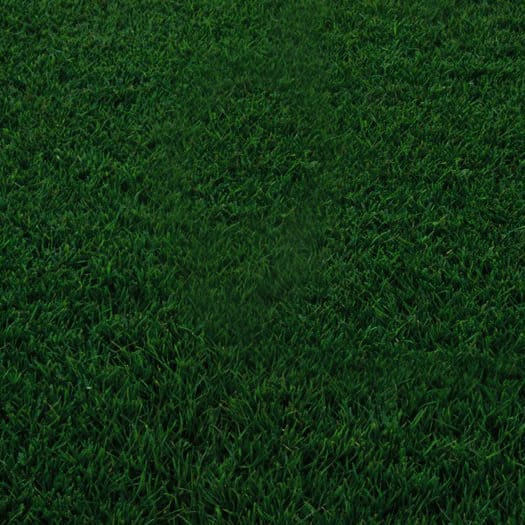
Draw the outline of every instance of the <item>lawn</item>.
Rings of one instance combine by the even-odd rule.
[[[412,524],[525,523],[525,1],[445,0],[1,0],[0,13],[0,523],[13,524]]]

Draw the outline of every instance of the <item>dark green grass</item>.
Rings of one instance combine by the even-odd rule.
[[[12,524],[303,523],[523,523],[525,518],[525,3],[519,1],[181,0],[1,0],[0,11],[0,522]]]

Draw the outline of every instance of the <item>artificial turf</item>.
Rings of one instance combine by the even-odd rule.
[[[1,0],[0,19],[0,522],[9,524],[306,523],[524,523],[525,508],[525,1],[265,0]]]

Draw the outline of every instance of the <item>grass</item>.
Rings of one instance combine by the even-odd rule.
[[[0,16],[0,521],[7,524],[312,523],[522,523],[525,515],[525,3],[516,1],[242,0],[2,0]]]

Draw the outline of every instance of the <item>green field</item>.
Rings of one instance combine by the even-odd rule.
[[[525,1],[388,0],[0,0],[0,524],[412,524],[525,523]]]

